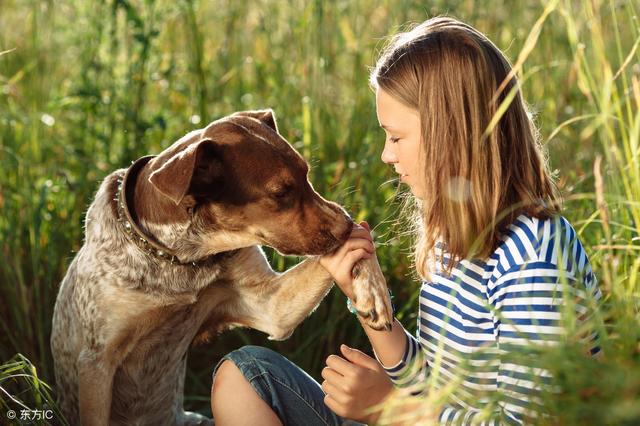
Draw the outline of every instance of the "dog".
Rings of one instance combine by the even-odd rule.
[[[105,178],[86,214],[84,243],[72,261],[61,284],[54,308],[51,343],[60,409],[72,425],[140,424],[169,425],[212,424],[211,420],[198,414],[183,411],[183,389],[187,351],[192,342],[206,341],[224,330],[238,326],[256,328],[276,340],[288,338],[298,324],[315,309],[333,285],[331,276],[319,265],[318,256],[336,250],[349,236],[354,223],[344,209],[316,193],[307,178],[308,164],[279,133],[272,109],[234,113],[184,136],[158,155],[140,158],[127,169],[116,170]],[[385,283],[376,261],[360,261],[354,284],[355,306],[372,328],[391,329],[392,313]],[[274,273],[259,246],[273,246],[280,254],[310,256],[284,273]]]

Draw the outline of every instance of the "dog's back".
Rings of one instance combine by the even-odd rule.
[[[62,282],[54,310],[51,340],[51,345],[55,374],[57,399],[59,407],[71,425],[79,424],[78,403],[77,393],[78,373],[76,366],[77,359],[82,343],[82,330],[78,321],[79,316],[76,300],[73,296],[76,291],[76,279],[78,254],[71,264]]]
[[[117,178],[124,173],[120,170],[106,177],[99,189],[93,202],[87,212],[85,220],[85,241],[70,265],[62,281],[55,304],[52,324],[51,345],[56,381],[58,402],[65,417],[72,425],[80,423],[78,389],[78,361],[84,348],[100,346],[100,334],[95,329],[102,316],[96,303],[98,293],[116,283],[118,277],[111,273],[109,265],[114,265],[118,258],[116,237],[113,233],[114,225],[117,221],[113,216],[113,210],[110,206],[109,196],[117,182]],[[119,267],[127,268],[125,263]],[[98,262],[102,258],[106,263]]]

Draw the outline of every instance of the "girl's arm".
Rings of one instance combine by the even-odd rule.
[[[360,316],[357,316],[372,346],[376,356],[384,368],[394,367],[402,360],[407,348],[407,336],[404,327],[394,318],[391,331],[378,331],[371,328],[365,324]]]
[[[354,226],[349,240],[333,253],[320,257],[320,264],[333,276],[336,283],[348,298],[353,299],[352,284],[353,280],[352,269],[359,260],[375,256],[375,249],[367,222]],[[383,366],[394,366],[400,362],[405,352],[406,346],[406,332],[400,323],[394,319],[391,332],[385,331],[377,331],[367,326],[358,314],[359,320],[372,345],[375,352]]]
[[[333,276],[336,283],[348,298],[353,299],[352,284],[353,280],[352,269],[359,260],[375,256],[375,249],[367,222],[361,222],[360,225],[354,225],[350,239],[333,253],[320,257],[320,264]],[[371,343],[375,353],[384,368],[396,366],[402,361],[408,361],[405,356],[409,349],[408,334],[400,323],[394,319],[391,332],[385,331],[376,331],[365,324],[360,316],[357,316]]]
[[[367,409],[378,404],[390,394],[394,384],[404,386],[420,381],[426,368],[423,355],[416,340],[408,334],[399,322],[394,319],[391,331],[377,331],[369,327],[360,316],[357,316],[374,350],[377,361],[354,349],[341,348],[344,358],[332,354],[327,360],[327,365],[321,374],[324,379],[322,387],[326,394],[325,403],[328,407],[341,416],[369,423],[376,423],[380,410],[372,413]],[[320,263],[333,276],[335,281],[347,297],[352,297],[352,268],[361,259],[375,256],[373,244],[368,226],[364,221],[361,226],[355,225],[350,238],[345,244],[333,253],[320,257]]]

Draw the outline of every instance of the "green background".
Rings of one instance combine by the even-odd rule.
[[[399,218],[401,193],[392,170],[379,160],[385,138],[376,121],[374,95],[368,85],[368,73],[387,37],[408,23],[445,13],[470,23],[489,37],[518,66],[524,97],[531,107],[566,202],[563,213],[580,233],[607,300],[604,318],[609,353],[608,378],[597,382],[607,395],[581,394],[596,378],[563,382],[572,397],[551,409],[566,416],[566,422],[617,418],[621,422],[640,417],[639,339],[640,172],[638,146],[640,127],[640,85],[638,4],[632,1],[303,1],[25,1],[0,1],[0,62],[0,314],[0,361],[6,362],[19,352],[33,363],[41,380],[53,384],[49,339],[53,303],[65,270],[82,243],[84,214],[104,176],[143,155],[158,153],[189,131],[238,110],[273,107],[282,134],[311,164],[310,180],[321,194],[344,205],[357,220],[366,219],[375,229],[379,260],[395,296],[401,321],[409,330],[415,330],[418,284],[410,263],[410,240]],[[246,343],[275,347],[317,378],[327,354],[336,353],[341,342],[371,351],[358,323],[345,309],[343,297],[336,288],[286,342],[271,343],[259,332],[241,330],[224,333],[211,344],[190,350],[184,406],[208,414],[212,367],[222,355]],[[299,261],[266,251],[274,268],[281,271]],[[578,357],[562,367],[569,371],[585,371],[590,362]],[[0,383],[28,402],[20,383],[14,379]],[[594,169],[602,173],[602,183],[594,178]]]

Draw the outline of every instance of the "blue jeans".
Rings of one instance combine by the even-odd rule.
[[[309,375],[285,357],[269,349],[256,346],[245,346],[224,356],[216,366],[213,375],[224,360],[230,360],[236,365],[256,392],[273,410],[285,426],[346,425],[363,425],[341,417],[332,412],[324,403],[324,392],[318,383]]]

